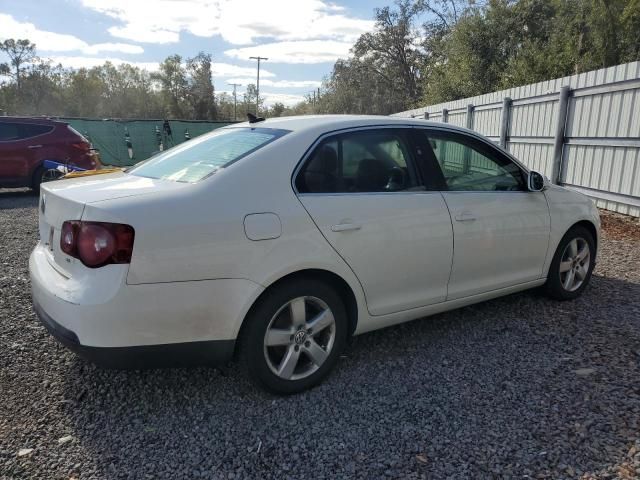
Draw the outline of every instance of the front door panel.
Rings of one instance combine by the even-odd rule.
[[[550,221],[548,206],[543,192],[445,192],[443,194],[451,213],[454,231],[454,258],[448,292],[448,299],[452,300],[538,279],[541,277],[549,241]]]

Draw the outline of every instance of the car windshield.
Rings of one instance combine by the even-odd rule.
[[[196,182],[204,178],[254,152],[287,133],[289,131],[278,129],[245,127],[237,128],[220,129],[184,143],[159,154],[144,162],[130,169],[128,173],[138,176],[182,182]]]

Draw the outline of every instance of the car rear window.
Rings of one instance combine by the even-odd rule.
[[[52,131],[54,127],[53,126],[45,125],[27,124],[19,125],[19,130],[21,134],[21,138],[29,138],[48,133]]]
[[[128,173],[138,176],[182,182],[196,182],[256,151],[289,132],[279,129],[246,127],[240,128],[221,129],[186,142],[157,155],[129,170]]]

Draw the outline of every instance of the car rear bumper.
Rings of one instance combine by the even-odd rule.
[[[131,369],[174,367],[205,365],[221,365],[229,361],[233,355],[235,344],[235,340],[219,340],[151,345],[120,347],[94,347],[82,345],[74,332],[66,328],[49,316],[38,303],[34,302],[33,307],[38,317],[49,333],[59,342],[82,358],[104,368]]]
[[[262,286],[247,280],[235,279],[138,285],[126,285],[126,273],[106,277],[102,283],[98,274],[81,278],[66,278],[54,268],[45,247],[40,243],[32,253],[29,264],[34,308],[41,321],[52,335],[71,350],[101,366],[121,368],[134,368],[223,363],[231,357],[242,320],[253,302],[263,290]]]

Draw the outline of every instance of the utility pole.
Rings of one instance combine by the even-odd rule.
[[[234,121],[237,121],[237,104],[236,87],[239,86],[243,86],[240,84],[232,83],[228,83],[228,85],[232,85],[233,87],[234,107]]]
[[[252,59],[257,60],[257,74],[256,95],[256,116],[259,116],[259,88],[260,68],[260,64],[261,60],[268,60],[268,57],[252,56],[248,58]]]

